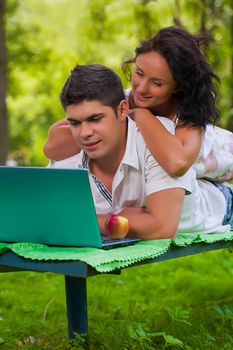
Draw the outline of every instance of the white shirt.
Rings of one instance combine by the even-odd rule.
[[[226,202],[222,193],[210,183],[204,184],[204,181],[198,185],[195,172],[191,169],[182,177],[175,178],[168,175],[154,159],[150,153],[141,134],[132,120],[128,117],[128,134],[125,153],[114,177],[112,187],[112,193],[110,193],[100,181],[94,176],[90,174],[89,176],[92,193],[97,214],[103,214],[118,213],[126,207],[132,206],[137,207],[145,206],[146,198],[148,195],[159,191],[171,188],[183,188],[188,192],[192,194],[185,196],[178,232],[195,232],[204,233],[218,231],[224,231],[229,228],[221,225],[226,211]],[[88,167],[88,160],[82,150],[79,154],[61,161],[54,162],[50,165],[54,168],[77,168]],[[174,123],[167,118],[159,117],[160,121],[167,127],[170,132],[174,133]]]

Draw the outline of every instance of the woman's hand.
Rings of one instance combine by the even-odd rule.
[[[135,109],[130,109],[128,114],[130,118],[136,122],[137,124],[137,120],[140,118],[145,118],[149,116],[147,115],[152,115],[152,114],[148,109],[142,108],[133,108]]]
[[[133,108],[135,109],[130,109],[128,115],[129,113],[129,117],[137,123],[137,121],[140,117],[140,120],[149,116],[155,117],[156,115],[152,113],[153,112],[149,109],[143,108]],[[170,113],[172,114],[164,116],[160,115],[163,117],[166,117],[171,120],[174,121],[176,120],[176,115],[174,113]]]

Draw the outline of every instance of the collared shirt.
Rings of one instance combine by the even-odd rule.
[[[128,119],[128,133],[126,147],[124,155],[115,175],[112,184],[112,193],[101,183],[97,177],[89,172],[89,178],[97,214],[119,213],[123,208],[132,206],[139,207],[145,206],[146,198],[149,194],[169,188],[181,187],[186,189],[187,191],[191,191],[191,186],[187,176],[176,179],[169,176],[159,165],[154,159],[147,148],[143,138],[135,124],[129,117]],[[88,162],[88,158],[82,150],[79,154],[61,161],[54,162],[52,166],[56,168],[64,167],[69,168],[87,168],[89,171]],[[173,127],[173,123],[166,118],[161,118],[168,128],[172,131]]]
[[[189,195],[185,196],[178,232],[195,232],[204,233],[225,231],[228,227],[221,225],[226,209],[226,205],[224,197],[221,192],[209,183],[204,186],[204,181],[200,184],[197,183],[195,172],[191,169],[183,176],[175,178],[168,175],[155,160],[149,151],[142,136],[135,124],[129,117],[128,122],[128,130],[126,147],[124,155],[115,175],[112,184],[112,194],[89,170],[89,178],[95,206],[97,214],[108,214],[113,213],[117,214],[127,207],[140,207],[145,206],[147,196],[153,193],[170,188],[184,188]],[[88,168],[88,158],[82,150],[79,154],[61,161],[53,162],[51,166],[57,168]],[[174,133],[174,123],[167,118],[159,117],[160,120],[170,132]],[[218,201],[218,211],[211,205],[211,200]]]

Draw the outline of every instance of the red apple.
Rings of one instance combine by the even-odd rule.
[[[124,238],[127,234],[129,229],[129,225],[128,220],[124,217],[116,215],[109,215],[106,220],[105,225],[105,230],[107,234],[116,239],[120,239]]]

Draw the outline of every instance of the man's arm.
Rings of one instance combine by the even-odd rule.
[[[179,222],[185,191],[181,188],[172,188],[150,194],[147,198],[147,205],[146,209],[142,208],[126,208],[120,213],[118,215],[126,217],[129,222],[129,231],[128,236],[137,237],[146,240],[155,239],[174,238]],[[104,215],[98,215],[98,221],[101,233],[104,234],[105,230],[104,228],[106,216]],[[122,235],[117,238],[124,238]]]
[[[127,209],[120,214],[124,216],[129,220],[129,224],[130,230],[128,235],[146,240],[153,239],[174,238],[176,233],[177,228],[179,223],[181,211],[183,203],[185,191],[181,188],[173,188],[164,190],[151,194],[147,198],[147,212],[139,215],[133,215],[131,214],[127,215]]]

